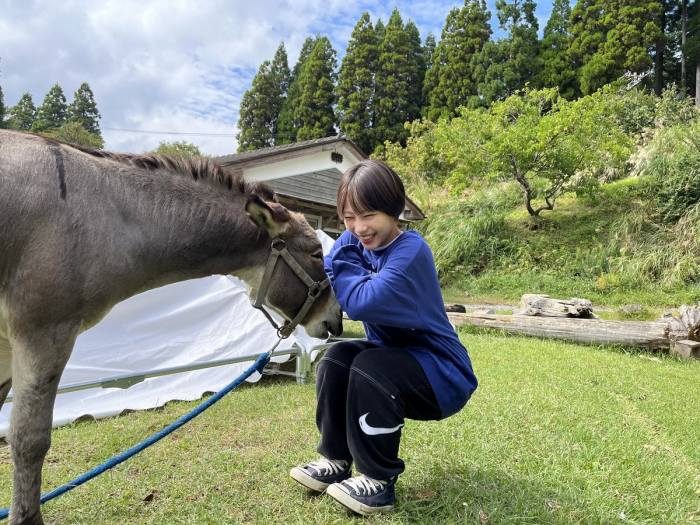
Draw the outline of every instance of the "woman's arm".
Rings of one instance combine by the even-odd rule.
[[[418,311],[418,292],[411,278],[416,271],[416,258],[418,251],[414,243],[407,243],[394,247],[388,261],[376,274],[367,264],[358,245],[352,243],[338,246],[330,260],[333,276],[333,285],[336,296],[343,310],[353,319],[366,322],[398,327],[419,329],[424,327]]]

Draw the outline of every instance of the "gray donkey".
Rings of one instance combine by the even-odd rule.
[[[49,448],[53,405],[59,380],[78,334],[98,322],[116,302],[143,291],[180,280],[218,274],[235,274],[247,281],[253,294],[260,285],[274,238],[283,240],[289,253],[313,281],[325,279],[320,242],[301,214],[292,213],[272,200],[269,190],[251,185],[207,159],[186,160],[164,156],[118,154],[76,148],[33,135],[0,130],[0,408],[12,385],[14,396],[9,441],[14,468],[10,523],[15,524],[43,523],[39,507],[42,463]],[[307,304],[308,287],[287,264],[278,263],[265,276],[265,303],[289,321]],[[321,337],[342,332],[341,312],[329,286],[316,299],[301,321],[311,335]]]

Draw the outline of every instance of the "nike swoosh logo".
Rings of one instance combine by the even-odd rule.
[[[365,413],[364,415],[360,416],[359,421],[360,427],[363,432],[368,435],[376,435],[389,434],[395,432],[405,425],[402,424],[398,425],[395,427],[390,428],[378,427],[374,427],[370,425],[365,421],[369,413]]]

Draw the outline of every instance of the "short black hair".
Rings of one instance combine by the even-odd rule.
[[[369,159],[365,159],[348,169],[342,176],[337,195],[337,213],[342,219],[345,206],[349,205],[356,213],[365,213],[373,211],[381,211],[397,219],[404,210],[406,197],[404,186],[400,178],[393,169],[381,161]]]

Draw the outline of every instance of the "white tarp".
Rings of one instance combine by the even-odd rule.
[[[100,323],[80,335],[62,377],[59,387],[125,375],[247,356],[255,356],[269,349],[278,340],[275,331],[263,314],[252,308],[245,286],[237,277],[213,276],[173,284],[139,294],[116,305]],[[98,418],[118,414],[127,409],[136,410],[158,407],[172,400],[192,400],[200,398],[205,392],[217,391],[232,381],[251,365],[252,361],[146,379],[126,389],[112,388],[96,388],[59,394],[55,402],[53,425],[58,426],[71,422],[82,416],[88,415]],[[290,338],[282,342],[276,351],[288,349],[295,343],[308,353],[323,341],[310,336],[299,326]],[[8,402],[0,411],[0,436],[7,435],[12,402]],[[318,231],[325,253],[332,245],[332,239]],[[271,359],[278,362],[288,360],[288,354]],[[260,375],[255,372],[248,381],[257,381]]]

